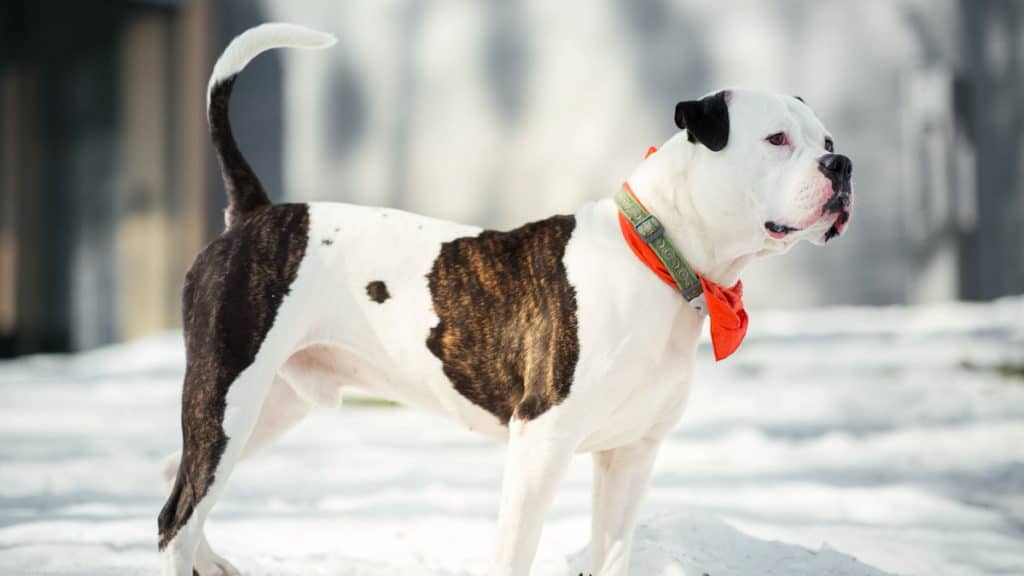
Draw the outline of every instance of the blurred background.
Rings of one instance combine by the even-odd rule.
[[[753,87],[802,96],[836,136],[836,149],[854,158],[857,205],[850,232],[826,248],[799,246],[786,256],[756,263],[744,277],[750,308],[909,304],[988,299],[1024,292],[1024,3],[1013,0],[766,1],[756,0],[606,0],[582,2],[443,0],[132,1],[4,0],[0,3],[0,356],[90,348],[178,326],[181,276],[197,252],[222,230],[223,195],[205,125],[205,88],[213,61],[234,34],[263,21],[286,20],[330,31],[340,42],[327,52],[277,51],[262,55],[239,77],[232,106],[233,125],[242,148],[276,201],[332,200],[390,206],[502,229],[612,194],[649,147],[672,135],[674,103],[725,87]]]

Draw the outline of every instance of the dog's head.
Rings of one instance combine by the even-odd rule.
[[[821,244],[843,233],[850,218],[853,201],[851,181],[852,163],[848,157],[836,152],[832,136],[801,98],[760,92],[735,90],[718,92],[697,100],[680,102],[675,109],[675,122],[682,132],[675,139],[686,138],[692,145],[685,172],[686,188],[692,191],[687,200],[705,219],[726,220],[743,235],[763,240],[763,251],[782,252],[803,238]]]

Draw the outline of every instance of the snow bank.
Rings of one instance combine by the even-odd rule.
[[[835,551],[825,545],[816,551],[788,544],[761,540],[748,536],[711,515],[683,513],[659,516],[640,523],[636,531],[631,568],[631,574],[650,576],[761,576],[768,574],[783,574],[787,576],[886,576],[884,572],[863,564],[852,557]],[[574,556],[571,573],[586,573],[589,568],[589,548]]]

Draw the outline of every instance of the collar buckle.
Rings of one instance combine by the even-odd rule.
[[[634,229],[643,241],[647,244],[651,244],[664,237],[664,228],[656,217],[649,213],[633,225]]]

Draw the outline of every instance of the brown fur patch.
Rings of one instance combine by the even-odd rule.
[[[308,242],[309,217],[306,205],[279,205],[254,210],[205,248],[187,273],[183,293],[183,320],[186,345],[187,363],[182,400],[183,453],[173,489],[159,516],[159,548],[163,548],[186,522],[213,482],[215,473],[228,439],[222,429],[227,392],[237,376],[251,364],[275,320],[278,308],[294,281]]]
[[[525,420],[536,418],[568,396],[579,356],[575,291],[569,282],[562,259],[576,222],[573,216],[557,216],[505,232],[486,231],[475,237],[460,238],[444,244],[427,277],[438,324],[431,330],[426,343],[429,350],[442,361],[444,371],[458,392],[475,404],[489,411],[506,425],[512,417]]]
[[[391,297],[390,296],[386,284],[382,281],[373,281],[367,284],[366,289],[368,295],[370,299],[377,303],[382,303]]]

